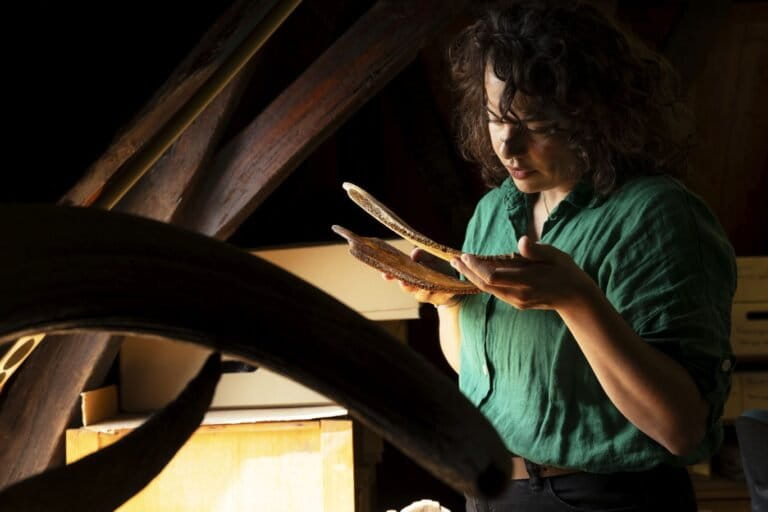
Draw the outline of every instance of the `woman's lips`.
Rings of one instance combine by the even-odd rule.
[[[522,180],[528,178],[535,172],[533,171],[515,167],[509,167],[508,170],[511,176],[515,179]]]

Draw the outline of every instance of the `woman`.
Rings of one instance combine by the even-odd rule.
[[[728,338],[735,273],[734,254],[719,224],[703,202],[669,175],[685,170],[689,139],[671,72],[661,59],[633,43],[595,9],[578,3],[525,1],[492,8],[459,35],[449,54],[459,97],[460,145],[467,156],[480,164],[490,190],[480,201],[468,227],[462,255],[450,264],[485,293],[463,298],[402,286],[419,300],[438,307],[442,351],[459,376],[460,389],[493,423],[513,454],[514,476],[504,494],[489,503],[467,496],[469,511],[697,510],[686,465],[711,457],[723,438],[719,420],[730,385],[731,355]],[[472,256],[517,253],[511,264],[492,263]],[[412,257],[425,262],[427,256],[417,250]]]

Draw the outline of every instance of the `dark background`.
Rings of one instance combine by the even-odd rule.
[[[1,200],[54,202],[59,199],[106,149],[118,129],[131,119],[231,2],[217,1],[184,2],[177,0],[155,2],[141,1],[133,2],[19,2],[5,18],[11,33],[6,32],[6,53],[11,65],[6,68],[5,84],[13,91],[6,99],[6,107],[13,112],[5,162],[15,162],[5,169]]]

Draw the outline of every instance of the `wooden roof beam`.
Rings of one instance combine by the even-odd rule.
[[[426,0],[418,2],[380,0],[239,134],[218,153],[211,169],[189,197],[185,197],[174,223],[220,239],[228,238],[268,195],[322,142],[353,113],[414,59],[422,47],[454,15],[467,3],[463,0]]]
[[[237,0],[222,16],[203,37],[200,42],[171,74],[165,83],[123,132],[119,134],[103,155],[92,165],[74,187],[61,199],[60,203],[86,206],[93,204],[99,199],[105,186],[115,179],[121,169],[156,137],[161,130],[191,101],[210,80],[226,66],[280,0]]]

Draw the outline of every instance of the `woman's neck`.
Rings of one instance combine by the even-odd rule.
[[[539,192],[538,201],[542,202],[548,216],[557,206],[570,192],[574,188],[571,186],[566,188],[564,187],[550,189]]]
[[[568,194],[573,187],[566,188],[556,188],[540,191],[532,206],[531,219],[527,233],[534,241],[538,241],[542,238],[544,224],[549,218],[556,207]]]

